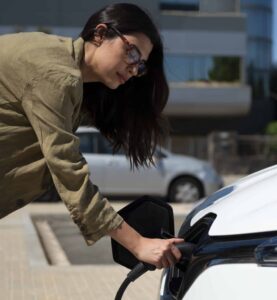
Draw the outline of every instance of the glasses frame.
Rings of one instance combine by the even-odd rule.
[[[141,59],[141,53],[137,46],[129,42],[127,38],[117,29],[114,27],[109,25],[110,30],[111,29],[119,36],[126,46],[127,55],[129,55],[130,52],[134,50],[138,53],[138,61],[130,62],[126,62],[131,66],[137,66],[137,73],[136,77],[140,77],[145,75],[147,72],[146,60]],[[133,55],[132,57],[134,57]]]

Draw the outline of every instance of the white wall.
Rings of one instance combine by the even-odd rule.
[[[233,116],[244,115],[249,111],[251,103],[251,91],[250,87],[242,85],[240,86],[211,86],[201,87],[197,86],[193,87],[187,87],[183,86],[177,87],[171,84],[170,90],[170,94],[168,103],[165,109],[165,113],[169,116]]]
[[[226,56],[246,56],[246,33],[242,32],[207,31],[189,30],[162,30],[161,34],[163,38],[166,53],[183,54],[215,55]]]

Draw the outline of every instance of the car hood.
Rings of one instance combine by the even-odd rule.
[[[275,165],[243,178],[235,183],[220,190],[210,196],[194,209],[188,216],[185,222],[186,227],[191,227],[204,216],[211,213],[215,214],[216,217],[209,231],[209,236],[218,236],[246,234],[275,231],[277,230],[277,219],[276,215],[277,209],[277,195],[276,191],[277,179],[277,165]]]

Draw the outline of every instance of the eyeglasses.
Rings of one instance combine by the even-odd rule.
[[[109,28],[113,30],[122,40],[125,43],[126,47],[126,55],[127,53],[126,60],[127,64],[131,66],[136,66],[137,68],[137,73],[136,77],[140,77],[146,74],[147,72],[147,70],[146,61],[141,59],[141,53],[139,50],[136,45],[130,43],[124,35],[114,27],[113,26],[109,26]]]

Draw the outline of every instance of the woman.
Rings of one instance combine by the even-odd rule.
[[[53,180],[56,189],[68,209],[74,221],[79,227],[87,243],[91,245],[104,235],[109,235],[131,251],[139,260],[154,264],[157,268],[168,267],[180,259],[180,253],[174,244],[184,240],[174,239],[165,240],[144,238],[126,223],[113,209],[107,200],[101,196],[97,187],[90,182],[88,166],[79,151],[79,140],[73,133],[81,122],[89,123],[97,127],[112,143],[115,151],[120,148],[124,149],[133,167],[137,167],[153,163],[152,156],[159,138],[163,133],[161,112],[167,101],[168,89],[163,70],[163,49],[159,35],[150,18],[137,6],[129,4],[116,4],[108,6],[91,16],[77,40],[39,33],[24,33],[0,36],[0,166],[1,218],[44,194]]]

